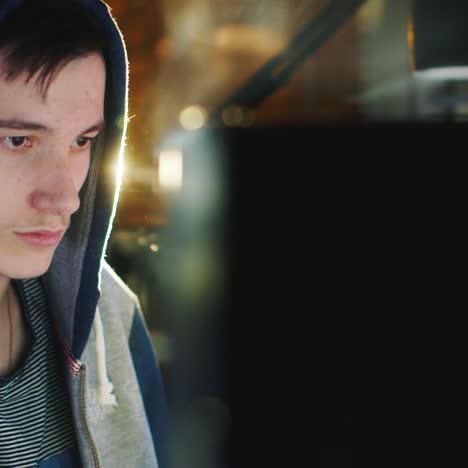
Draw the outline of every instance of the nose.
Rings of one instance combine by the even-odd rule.
[[[79,209],[80,201],[78,192],[70,166],[66,161],[58,161],[44,169],[45,173],[35,188],[29,195],[29,203],[34,209],[55,215],[59,215],[67,219],[75,212]]]

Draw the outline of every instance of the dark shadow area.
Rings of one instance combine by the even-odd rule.
[[[164,304],[172,339],[169,394],[173,418],[174,468],[185,466],[260,468],[274,466],[336,468],[382,467],[460,466],[466,458],[460,425],[465,418],[465,316],[468,304],[468,185],[468,161],[461,151],[468,133],[467,124],[417,123],[406,122],[208,130],[187,133],[183,139],[185,189],[173,206],[172,224],[160,233],[161,255],[155,264],[159,298]],[[220,195],[216,190],[200,195],[213,178],[223,194],[224,204],[200,208]],[[202,269],[188,276],[188,268],[212,265],[216,261],[224,279],[218,281],[215,269]],[[216,159],[219,172],[208,166]]]
[[[464,148],[468,127],[464,125],[394,123],[390,124],[312,125],[305,127],[221,130],[212,133],[224,145],[230,194],[227,243],[229,280],[227,295],[228,313],[222,332],[227,338],[229,362],[229,405],[233,416],[229,444],[231,467],[305,466],[312,467],[414,467],[434,463],[440,466],[458,465],[465,458],[460,427],[465,414],[463,375],[465,331],[463,325],[468,303],[467,212],[468,163],[460,148]]]

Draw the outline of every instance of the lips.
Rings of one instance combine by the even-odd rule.
[[[16,232],[15,234],[18,238],[27,243],[34,246],[43,247],[48,247],[57,245],[63,237],[64,230],[53,231],[43,230],[35,231],[22,233]]]

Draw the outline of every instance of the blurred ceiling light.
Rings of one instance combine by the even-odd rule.
[[[216,30],[214,36],[214,42],[216,47],[227,50],[229,52],[239,52],[251,54],[257,54],[268,55],[276,53],[281,50],[286,46],[286,39],[280,34],[259,26],[243,24],[231,24],[220,27]]]
[[[434,68],[421,71],[415,71],[414,76],[418,78],[430,79],[439,80],[468,80],[468,66],[453,66],[455,67]]]
[[[416,77],[436,79],[468,79],[468,31],[466,27],[466,19],[468,15],[468,2],[464,0],[415,0],[412,4],[411,14],[408,24],[407,38],[413,72]]]
[[[159,251],[159,246],[157,244],[152,243],[149,247],[152,252],[155,253]]]
[[[183,175],[183,155],[181,150],[171,150],[167,149],[165,150],[161,150],[158,157],[158,164],[159,186],[164,189],[178,189],[182,187]]]
[[[207,114],[204,108],[200,106],[193,105],[186,108],[181,111],[179,115],[179,121],[183,128],[187,130],[196,130],[202,127],[206,123]]]

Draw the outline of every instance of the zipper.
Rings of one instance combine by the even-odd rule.
[[[88,423],[85,402],[85,397],[86,381],[87,377],[85,364],[83,364],[80,369],[81,378],[80,381],[80,413],[81,419],[84,429],[85,434],[92,453],[95,468],[101,468],[101,464],[99,460],[98,453],[96,446],[92,438]]]

